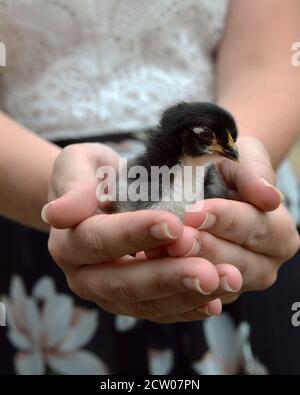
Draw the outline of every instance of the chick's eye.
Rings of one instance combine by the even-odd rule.
[[[209,130],[204,130],[199,136],[199,140],[203,143],[209,145],[213,142],[214,136],[213,132]]]

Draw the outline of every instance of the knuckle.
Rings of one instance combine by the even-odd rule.
[[[297,231],[297,234],[293,237],[291,241],[290,252],[290,257],[294,256],[299,250],[300,248],[300,238]]]
[[[287,214],[285,218],[281,219],[276,230],[275,237],[277,241],[274,245],[275,249],[274,253],[274,257],[278,258],[282,263],[286,261],[295,255],[298,251],[300,247],[300,239],[298,231],[294,221],[292,219],[286,208],[282,208]]]
[[[132,305],[134,313],[137,317],[145,319],[159,319],[163,314],[163,313],[159,307],[155,302],[149,301],[143,301]]]
[[[261,241],[265,239],[267,237],[268,233],[265,217],[263,215],[261,221],[256,221],[253,227],[250,227],[250,233],[245,244],[248,249],[252,250],[256,250],[261,243]]]
[[[296,230],[295,230],[292,235],[286,243],[281,243],[279,247],[279,253],[278,255],[282,262],[286,261],[294,256],[298,251],[300,247],[300,241],[299,236]]]
[[[182,292],[178,294],[179,301],[178,299],[178,306],[182,306],[190,308],[193,308],[194,305],[198,305],[204,303],[205,299],[205,296],[201,295],[200,293]]]
[[[164,324],[166,323],[163,319],[157,318],[153,318],[155,319],[150,319],[148,320],[156,324]]]
[[[153,317],[149,318],[149,322],[150,321],[157,324],[168,324],[176,322],[176,319],[175,321],[173,318],[173,320],[168,316],[163,316],[161,317]],[[177,321],[178,322],[178,319]]]
[[[82,248],[86,251],[87,251],[96,259],[101,259],[106,258],[107,254],[106,253],[106,249],[104,245],[102,237],[96,232],[94,231],[88,231],[85,236],[86,237],[78,237],[78,244],[81,243]]]
[[[278,270],[273,270],[273,271],[266,274],[262,276],[259,283],[258,288],[259,291],[265,290],[273,286],[277,279],[278,274],[277,271]]]
[[[123,307],[123,305],[117,304],[112,303],[106,300],[101,298],[97,298],[95,301],[96,305],[102,309],[103,310],[111,314],[118,315],[126,315],[128,314],[124,314]]]
[[[164,295],[174,293],[174,288],[171,283],[170,280],[161,275],[157,275],[155,279],[155,288],[159,291],[157,292]]]
[[[231,204],[227,204],[225,208],[224,206],[224,212],[227,214],[223,216],[222,221],[222,228],[224,232],[226,232],[231,233],[237,229],[238,221],[237,222],[236,212],[232,206]]]
[[[279,243],[276,248],[276,258],[282,263],[283,263],[287,260],[294,254],[292,254],[292,250],[290,247],[291,243],[290,241],[287,243]]]
[[[53,238],[50,236],[48,240],[47,247],[48,245],[48,250],[53,259],[56,261],[55,257],[57,256],[57,252],[56,245],[54,242]]]
[[[89,298],[85,287],[84,284],[83,284],[76,279],[76,276],[68,275],[66,275],[66,279],[68,286],[71,290],[71,291],[82,299],[86,300],[90,300],[90,298]]]
[[[67,255],[63,252],[59,244],[58,240],[57,240],[50,236],[48,240],[48,250],[52,258],[57,265],[62,268],[68,265],[68,261],[66,258]]]
[[[69,154],[73,154],[82,153],[82,148],[80,144],[75,143],[73,144],[67,145],[63,150],[63,152]]]
[[[201,255],[207,259],[212,260],[210,261],[215,261],[218,256],[218,250],[216,247],[215,239],[214,238],[210,233],[203,231],[199,231],[198,235],[198,239],[201,245]]]
[[[123,232],[123,241],[129,251],[135,251],[137,246],[136,244],[137,238],[140,235],[135,234],[128,225],[127,225]]]
[[[76,156],[81,153],[82,153],[82,147],[80,147],[80,144],[71,144],[67,146],[63,148],[63,149],[56,159],[54,163],[54,173],[58,172],[62,165],[63,166],[64,165],[66,157],[71,156]]]
[[[235,229],[235,225],[236,223],[235,218],[229,216],[223,219],[222,227],[225,233],[226,232],[230,233]]]
[[[238,250],[233,260],[235,266],[240,272],[243,277],[247,275],[247,271],[249,270],[249,261],[248,254],[246,253],[242,250]]]
[[[134,302],[136,299],[136,295],[132,288],[128,286],[125,281],[119,278],[120,279],[111,279],[109,283],[105,285],[105,290],[103,293],[108,300],[122,301],[129,302]]]

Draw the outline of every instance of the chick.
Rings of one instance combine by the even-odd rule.
[[[135,211],[145,209],[158,209],[170,211],[182,219],[187,206],[203,198],[221,197],[225,199],[228,195],[228,190],[215,164],[219,158],[227,158],[234,161],[238,161],[239,154],[235,143],[238,135],[236,124],[232,116],[222,108],[214,104],[201,102],[194,102],[190,103],[182,102],[165,110],[158,126],[145,143],[145,152],[128,162],[125,177],[119,177],[117,196],[126,195],[126,200],[118,199],[113,206],[113,212]],[[185,197],[178,199],[179,193],[179,185],[182,189],[183,181],[194,187],[203,184],[199,194],[191,194],[191,199]],[[164,178],[153,176],[152,170],[155,166],[160,168],[179,169],[170,175],[170,182],[165,182]],[[147,171],[148,177],[139,180],[138,173],[134,178],[128,177],[128,171],[135,166],[140,166]],[[199,165],[203,168],[202,178],[193,171],[188,180],[182,180],[186,176],[182,169],[189,165],[194,171]],[[130,197],[129,189],[138,181],[140,181],[139,189],[141,193],[138,199]],[[157,192],[158,199],[153,200],[154,192]]]

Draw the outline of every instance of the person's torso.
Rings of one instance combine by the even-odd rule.
[[[1,109],[37,133],[49,139],[90,136],[126,130],[133,130],[155,125],[163,108],[180,100],[213,100],[214,90],[213,52],[222,34],[229,0],[85,0],[16,0],[9,2],[0,0],[0,39],[7,47],[7,66],[0,68]]]

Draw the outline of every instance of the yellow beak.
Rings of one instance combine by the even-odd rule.
[[[239,162],[239,155],[238,148],[231,135],[230,132],[227,132],[228,138],[228,144],[224,147],[219,144],[212,144],[209,148],[210,152],[223,156],[227,158],[236,162]]]

